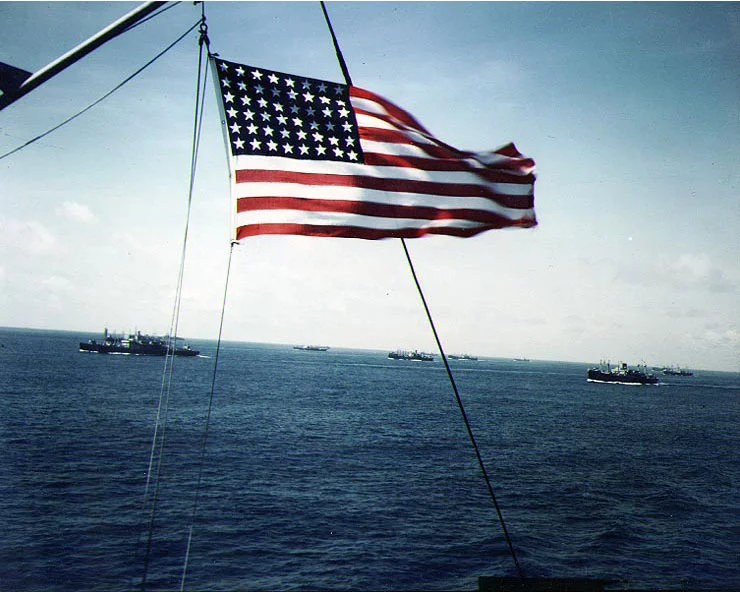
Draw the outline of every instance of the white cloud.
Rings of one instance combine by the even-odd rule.
[[[735,284],[731,278],[732,273],[715,264],[707,254],[686,253],[674,258],[663,258],[651,263],[637,266],[617,265],[615,278],[623,281],[628,284],[654,286],[662,284],[676,288],[705,290],[711,292],[728,292],[735,289]]]
[[[49,276],[43,279],[42,278],[40,285],[43,290],[54,293],[70,293],[74,291],[74,287],[71,281],[65,277],[55,276]]]
[[[58,210],[61,215],[70,220],[85,223],[93,222],[97,219],[88,206],[75,202],[65,201],[59,206]]]
[[[734,328],[716,330],[707,328],[701,336],[701,340],[707,345],[711,347],[725,347],[734,349],[736,352],[740,352],[740,331]]]
[[[10,219],[8,220],[0,220],[0,248],[23,252],[42,253],[46,253],[51,251],[56,247],[57,243],[56,237],[41,223],[36,221],[23,221]]]
[[[713,292],[721,292],[733,290],[734,286],[721,268],[714,264],[706,254],[683,254],[673,261],[668,263],[664,270],[675,284],[686,287],[692,286],[697,287],[703,287]]]

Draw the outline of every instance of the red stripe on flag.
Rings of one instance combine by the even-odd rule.
[[[264,234],[279,235],[297,235],[317,237],[335,237],[374,240],[389,238],[418,238],[428,235],[444,235],[464,238],[474,236],[488,230],[512,227],[518,227],[527,228],[536,225],[531,220],[513,221],[506,219],[501,219],[500,223],[471,228],[456,228],[452,227],[414,228],[387,230],[353,226],[336,226],[308,225],[288,223],[266,223],[242,226],[237,228],[236,240]]]
[[[292,183],[311,186],[345,187],[392,192],[398,192],[456,197],[478,197],[489,198],[497,200],[513,196],[494,191],[485,186],[473,184],[441,183],[428,181],[370,177],[357,175],[340,175],[320,173],[309,173],[275,170],[240,169],[236,171],[235,180],[236,184],[257,182],[268,183]],[[528,208],[528,205],[515,206]],[[529,196],[515,196],[525,198]]]
[[[494,223],[504,218],[501,215],[484,209],[462,208],[453,208],[445,209],[426,206],[416,206],[385,204],[363,201],[320,199],[288,197],[269,197],[251,197],[237,199],[237,212],[272,210],[293,210],[317,212],[342,213],[388,218],[434,220],[463,220],[484,223]]]
[[[350,86],[349,90],[350,98],[355,97],[372,101],[378,104],[394,118],[408,126],[417,129],[426,134],[430,134],[413,116],[386,99],[369,91],[358,87]]]

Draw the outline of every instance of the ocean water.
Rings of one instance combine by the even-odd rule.
[[[332,349],[324,353],[293,350],[290,346],[238,343],[222,344],[195,521],[193,507],[214,365],[214,342],[194,342],[202,357],[174,361],[161,466],[157,476],[155,513],[144,494],[163,374],[163,358],[79,353],[77,345],[88,334],[0,329],[0,591],[137,590],[146,572],[147,589],[179,589],[188,535],[193,527],[186,590],[358,589],[363,590],[475,590],[478,576],[516,573],[441,361],[419,363],[388,360],[384,352]],[[666,377],[658,388],[590,384],[584,379],[588,364],[485,359],[450,362],[520,562],[526,576],[612,578],[616,588],[740,589],[740,374],[696,371],[693,377]]]

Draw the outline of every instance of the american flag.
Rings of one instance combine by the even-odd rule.
[[[413,116],[384,98],[358,87],[273,71],[213,58],[222,104],[222,116],[231,157],[232,189],[235,205],[235,239],[264,234],[282,234],[370,239],[419,237],[429,234],[469,237],[490,229],[509,227],[531,227],[537,225],[534,209],[534,161],[521,155],[512,143],[491,152],[476,153],[458,150],[436,139]]]

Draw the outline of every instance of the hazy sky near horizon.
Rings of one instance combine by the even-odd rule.
[[[432,237],[406,241],[447,353],[594,362],[602,358],[740,372],[740,4],[701,2],[521,2],[329,2],[327,6],[355,84],[382,94],[411,112],[440,139],[461,149],[488,150],[512,141],[537,163],[536,208],[539,224],[536,229],[491,231],[470,239]],[[165,333],[170,323],[185,222],[197,64],[197,33],[192,34],[137,78],[88,113],[43,140],[0,161],[0,325],[101,332],[103,328]],[[224,325],[224,339],[382,349],[411,348],[434,350],[434,341],[399,242],[256,236],[234,249]],[[201,8],[185,2],[95,52],[0,113],[0,155],[73,115],[120,82],[197,21]],[[310,77],[343,81],[318,2],[207,2],[206,9],[212,50],[226,59]],[[189,234],[179,335],[211,339],[217,336],[229,249],[229,192],[227,163],[213,86],[209,85]],[[34,72],[138,5],[130,2],[0,2],[0,60]]]

